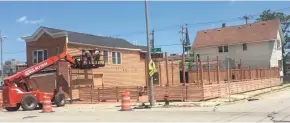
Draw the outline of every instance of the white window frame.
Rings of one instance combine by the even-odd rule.
[[[103,52],[103,59],[105,63],[109,63],[109,50],[104,49]],[[105,51],[107,51],[107,62],[105,62],[105,53],[104,55]]]
[[[32,53],[32,62],[33,64],[39,63],[38,58],[38,52],[41,51],[43,52],[42,55],[43,60],[42,61],[46,60],[48,57],[48,50],[46,49],[40,49],[42,50],[33,50]],[[36,59],[36,63],[34,61],[34,52],[36,52],[37,58]],[[47,55],[46,53],[47,57],[45,60],[44,56],[44,51],[46,50]]]
[[[112,58],[112,64],[117,65],[118,65],[122,64],[122,56],[121,52],[117,51],[113,51],[111,52]],[[116,53],[116,59],[116,63],[113,63],[113,58],[114,60],[113,55],[113,53]],[[117,54],[120,53],[120,63],[118,63],[118,55]]]
[[[218,52],[220,53],[225,53],[229,52],[229,46],[228,45],[224,45],[224,46],[218,46]],[[227,47],[227,52],[225,52],[225,47]],[[221,47],[222,51],[220,52],[219,49]]]

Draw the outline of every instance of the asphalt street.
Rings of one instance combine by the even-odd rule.
[[[269,94],[259,97],[259,100],[253,101],[244,101],[233,104],[215,107],[194,107],[172,108],[163,108],[141,109],[136,109],[132,111],[128,111],[124,112],[119,111],[120,107],[116,107],[113,105],[103,105],[99,104],[89,105],[80,105],[76,104],[70,105],[66,105],[66,107],[56,108],[52,109],[56,112],[48,113],[40,113],[41,110],[31,111],[26,111],[8,112],[4,111],[0,112],[0,121],[10,121],[33,122],[37,121],[40,122],[45,121],[45,122],[49,121],[53,122],[58,121],[82,122],[86,121],[107,122],[174,122],[186,122],[190,121],[201,122],[290,122],[290,89],[285,89],[285,90]]]

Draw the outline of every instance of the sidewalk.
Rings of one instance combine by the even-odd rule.
[[[270,88],[267,88],[253,91],[244,93],[229,95],[231,96],[226,96],[221,98],[213,99],[205,101],[197,102],[170,102],[168,107],[212,107],[217,106],[230,104],[234,103],[248,99],[254,98],[258,98],[258,97],[263,95],[264,94],[269,94],[274,92],[281,91],[285,89],[289,89],[290,85],[290,84],[283,84],[283,85]],[[163,108],[164,106],[164,102],[156,102],[154,107],[152,108]],[[144,103],[147,105],[149,105],[149,103]],[[139,105],[141,105],[141,103],[136,104]]]

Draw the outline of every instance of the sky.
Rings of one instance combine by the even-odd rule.
[[[123,38],[132,43],[137,43],[137,45],[146,45],[146,35],[145,14],[144,1],[110,2],[93,1],[87,2],[59,2],[55,1],[47,2],[34,2],[0,2],[0,28],[2,35],[7,36],[3,44],[3,60],[16,59],[25,62],[26,60],[26,47],[25,42],[20,39],[20,37],[32,35],[36,31],[39,26],[44,26],[61,29],[98,35],[103,36],[107,36]],[[175,2],[166,2],[150,1],[148,5],[149,9],[149,30],[155,29],[155,47],[158,47],[169,53],[182,53],[182,45],[175,45],[180,43],[181,34],[178,32],[181,30],[180,26],[187,23],[188,26],[191,44],[193,43],[197,31],[201,30],[221,27],[223,21],[226,21],[226,25],[235,25],[244,24],[245,20],[235,19],[247,15],[254,15],[255,19],[264,10],[269,9],[274,10],[278,10],[286,14],[290,14],[290,1],[276,2],[230,1],[226,1],[222,2],[218,1],[212,2],[208,1],[204,2],[199,1]],[[250,22],[256,21],[254,19],[249,21]]]

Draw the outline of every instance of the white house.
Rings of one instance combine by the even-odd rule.
[[[230,26],[226,27],[224,23],[221,28],[205,30],[198,31],[192,46],[193,52],[199,56],[201,60],[207,60],[207,56],[209,56],[211,60],[216,59],[216,56],[218,56],[222,67],[225,68],[226,63],[226,58],[230,58],[230,67],[238,67],[241,58],[243,68],[244,67],[260,68],[277,67],[283,68],[282,55],[282,42],[284,42],[284,37],[280,27],[280,20],[271,20],[267,21],[259,22],[254,23],[234,26]]]

